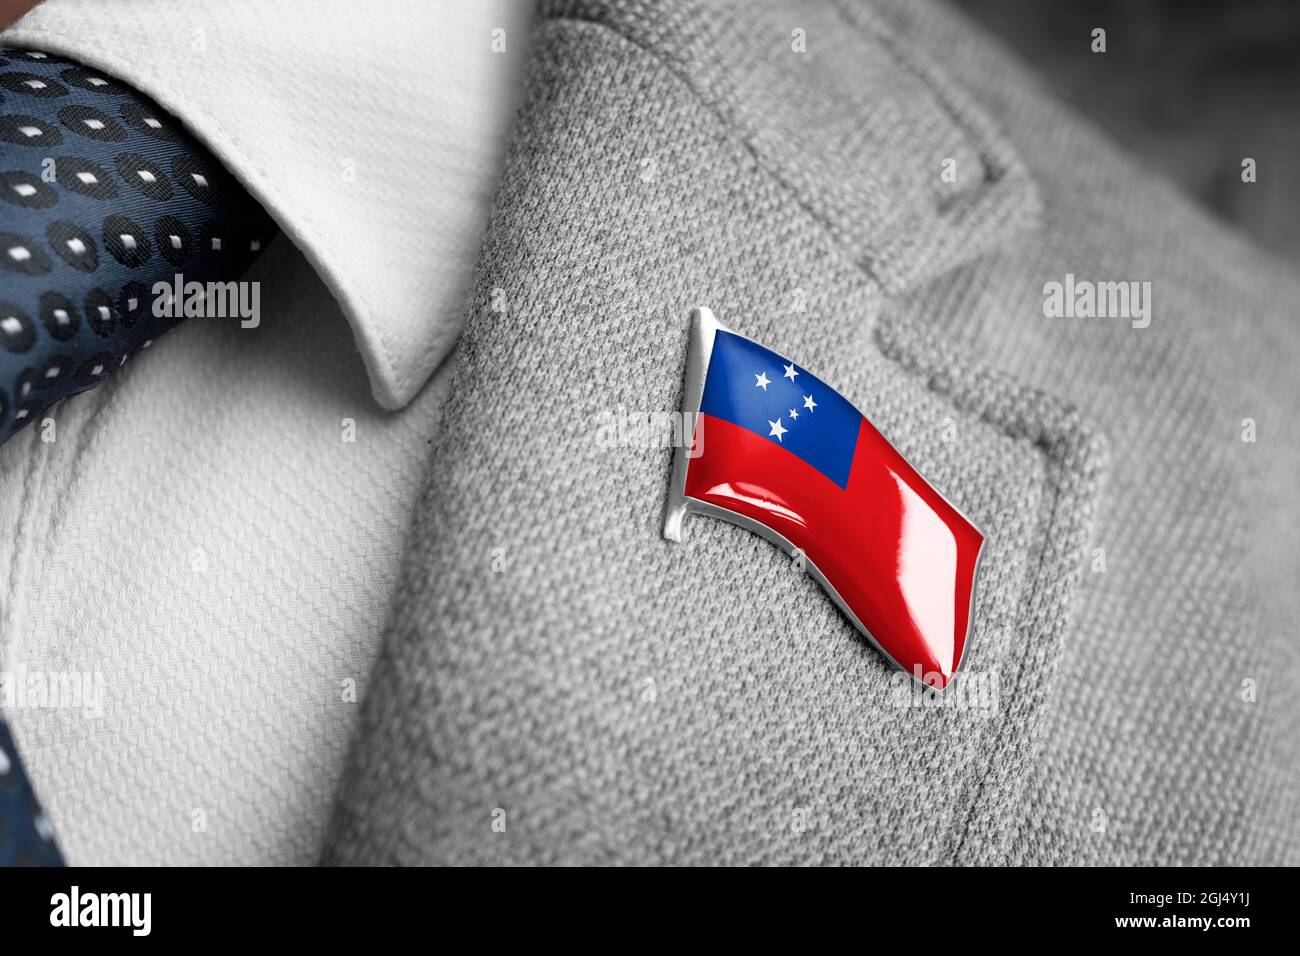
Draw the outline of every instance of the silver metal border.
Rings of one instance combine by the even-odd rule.
[[[690,446],[684,441],[675,450],[671,480],[664,518],[663,537],[670,541],[680,543],[686,519],[693,514],[705,515],[733,523],[761,536],[791,556],[799,549],[778,532],[744,515],[685,494],[686,477],[690,460]],[[960,516],[980,533],[981,541],[974,568],[963,653],[956,669],[943,689],[935,688],[904,667],[875,639],[812,560],[803,555],[805,567],[846,617],[883,657],[922,686],[941,693],[953,686],[974,649],[974,624],[976,596],[987,537],[945,494],[931,484],[931,488]],[[681,411],[689,414],[694,427],[698,427],[704,385],[717,332],[730,330],[721,325],[707,306],[693,309],[684,379]],[[915,472],[921,473],[908,461]]]
[[[689,415],[693,428],[698,428],[698,418],[706,376],[717,331],[730,331],[723,328],[708,308],[700,307],[692,311],[681,410],[684,416]],[[690,459],[690,449],[683,434],[683,442],[675,450],[672,476],[665,515],[663,534],[668,541],[680,542],[685,519],[701,502],[685,495],[686,477]]]

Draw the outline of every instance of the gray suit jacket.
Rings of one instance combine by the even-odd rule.
[[[388,630],[332,823],[326,859],[344,863],[1244,863],[1300,860],[1297,734],[1297,429],[1300,418],[1296,278],[1126,161],[1120,150],[1041,94],[1005,53],[948,10],[907,2],[559,2],[544,4],[521,109]],[[933,707],[913,695],[808,577],[766,541],[735,526],[697,517],[678,546],[660,537],[672,450],[596,442],[592,423],[603,413],[669,411],[679,404],[689,312],[708,304],[724,324],[800,360],[847,397],[987,534],[967,677],[987,693]],[[1045,316],[1044,286],[1064,279],[1151,282],[1151,321]]]

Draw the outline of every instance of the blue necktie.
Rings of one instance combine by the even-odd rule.
[[[17,754],[14,742],[4,722],[0,720],[0,866],[40,865],[57,866],[63,862],[48,823],[43,816]]]
[[[36,50],[0,50],[0,443],[39,419],[54,402],[102,383],[132,355],[182,320],[155,312],[155,283],[236,281],[277,230],[263,210],[184,127],[142,95],[98,71]],[[19,760],[11,735],[0,719],[0,865],[59,865],[62,859]]]
[[[258,204],[184,128],[145,97],[101,73],[38,51],[0,50],[0,442],[38,418],[53,402],[103,383],[130,356],[180,321],[153,314],[156,282],[222,282],[237,279],[276,230]]]

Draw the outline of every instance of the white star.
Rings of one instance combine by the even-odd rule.
[[[809,395],[804,397],[804,407],[811,412],[813,410],[817,407],[817,403],[813,400],[811,395]]]
[[[789,414],[792,420],[796,420],[799,416],[797,410],[793,409],[789,409]]]
[[[767,378],[765,372],[756,373],[756,387],[760,387],[765,391],[770,382]]]
[[[793,382],[795,378],[799,373],[797,372],[792,364],[784,365],[785,371],[783,377],[790,379]]]
[[[783,443],[782,436],[788,431],[781,425],[781,419],[779,418],[775,421],[768,421],[771,428],[769,437],[777,437],[779,442]]]

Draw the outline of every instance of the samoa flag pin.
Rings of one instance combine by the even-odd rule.
[[[693,446],[676,448],[663,534],[669,541],[680,541],[686,518],[694,513],[720,518],[759,534],[797,558],[847,617],[889,660],[928,686],[943,690],[955,676],[970,641],[977,570],[984,538],[971,522],[930,485],[848,400],[797,363],[721,326],[706,307],[693,311],[682,410],[694,425]]]

